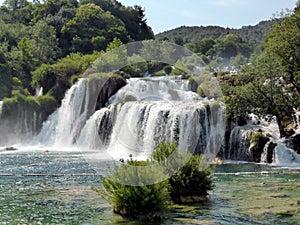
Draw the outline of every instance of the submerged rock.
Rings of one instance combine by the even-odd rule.
[[[178,203],[188,204],[195,203],[201,203],[207,201],[207,196],[181,196],[177,199],[179,200]]]

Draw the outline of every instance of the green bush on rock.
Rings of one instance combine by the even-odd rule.
[[[160,143],[152,155],[152,160],[161,163],[168,163],[168,165],[164,167],[167,173],[172,174],[169,178],[170,190],[170,195],[172,200],[177,203],[187,203],[200,202],[205,200],[208,194],[208,190],[212,190],[212,181],[210,176],[211,172],[209,167],[207,167],[203,161],[203,155],[192,155],[189,153],[182,153],[178,151],[175,144],[169,143]],[[177,166],[183,166],[176,172],[174,170],[178,168]],[[181,162],[187,162],[183,165],[180,165],[183,163]]]
[[[139,171],[138,168],[143,167],[150,166],[150,161],[137,161],[130,158],[127,163],[122,162],[121,166],[116,166],[110,176],[100,177],[105,190],[93,188],[102,195],[101,196],[109,201],[113,206],[113,211],[125,217],[141,219],[162,219],[166,210],[166,204],[169,199],[169,185],[167,181],[159,182],[154,181],[160,176],[163,176],[162,170],[157,167],[154,171],[152,169],[144,173]],[[152,180],[155,183],[148,185],[150,184]]]
[[[115,167],[111,174],[101,178],[104,189],[100,188],[92,188],[96,191],[99,192],[101,196],[109,201],[113,206],[113,211],[125,217],[141,219],[159,219],[163,218],[166,211],[167,205],[171,200],[176,203],[191,203],[202,202],[207,199],[208,192],[212,187],[212,181],[210,175],[210,169],[204,165],[203,159],[203,155],[192,155],[189,153],[178,152],[176,144],[161,142],[151,156],[149,161],[136,161],[131,157],[125,164],[124,160],[120,160],[122,165]]]

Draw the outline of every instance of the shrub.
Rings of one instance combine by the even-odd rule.
[[[188,163],[180,169],[177,173],[170,177],[169,181],[171,188],[170,192],[171,198],[174,202],[199,202],[205,200],[208,194],[208,190],[212,190],[212,181],[210,176],[211,172],[209,167],[205,168],[203,166],[203,155],[193,155]]]
[[[78,75],[72,75],[70,79],[70,84],[73,85],[78,81],[79,77]]]
[[[160,219],[164,217],[168,200],[171,199],[177,203],[189,203],[200,202],[206,199],[208,192],[212,187],[212,181],[210,175],[210,169],[205,167],[203,163],[203,156],[179,152],[175,144],[162,142],[157,147],[150,157],[150,160],[144,161],[136,161],[131,158],[125,163],[121,160],[121,165],[115,167],[111,174],[101,178],[104,189],[92,188],[99,193],[103,197],[112,203],[114,212],[125,217],[144,219]]]
[[[212,181],[210,176],[211,172],[209,167],[205,167],[203,160],[203,155],[190,155],[190,153],[182,153],[178,151],[175,144],[169,143],[160,143],[152,154],[151,159],[155,161],[163,164],[165,169],[165,173],[171,174],[169,179],[170,189],[170,193],[171,199],[175,202],[179,203],[184,202],[199,202],[205,200],[208,194],[208,190],[212,190]],[[177,161],[188,162],[180,168],[175,174],[174,171],[181,163]]]
[[[147,169],[142,173],[137,169],[143,167],[150,166],[150,161],[137,161],[130,158],[126,163],[122,162],[121,166],[116,166],[111,175],[104,177],[100,177],[105,190],[93,188],[104,198],[112,203],[114,212],[125,217],[143,219],[160,219],[164,217],[164,213],[166,209],[166,205],[169,198],[169,185],[167,181],[159,182],[155,182],[159,176],[163,176],[162,170],[158,167],[149,170]],[[155,183],[149,185],[146,183]]]

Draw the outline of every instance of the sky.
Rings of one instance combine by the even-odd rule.
[[[274,14],[278,13],[286,9],[294,9],[296,5],[297,0],[118,0],[124,5],[129,6],[140,5],[147,11],[145,12],[149,27],[151,26],[155,34],[178,27],[183,25],[190,26],[200,26],[215,25],[232,28],[239,28],[245,25],[255,25],[261,21],[272,18]]]
[[[124,5],[129,6],[140,5],[146,10],[145,12],[148,23],[152,28],[155,34],[178,27],[183,25],[190,26],[200,26],[215,25],[232,28],[239,28],[248,25],[255,25],[261,21],[272,18],[274,14],[278,13],[286,9],[292,9],[295,7],[297,0],[118,0]],[[0,0],[1,6],[4,0]]]

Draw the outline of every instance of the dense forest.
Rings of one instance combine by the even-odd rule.
[[[190,27],[184,26],[155,35],[156,39],[161,40],[168,40],[184,46],[199,55],[203,60],[211,69],[213,71],[238,71],[241,66],[249,62],[251,56],[255,53],[261,52],[262,45],[261,44],[271,29],[275,22],[275,20],[268,21],[263,21],[254,26],[243,26],[242,28],[238,29],[225,28],[217,26],[196,26]]]
[[[226,28],[218,26],[183,26],[167,31],[157,34],[155,38],[161,38],[165,37],[169,39],[169,40],[173,40],[176,36],[181,36],[184,43],[193,43],[198,42],[206,38],[216,39],[227,34],[235,34],[241,37],[245,42],[251,42],[260,43],[270,30],[275,21],[269,20],[267,21],[263,21],[254,26],[244,26],[240,29]]]
[[[105,51],[109,44],[114,41],[120,44],[138,40],[153,39],[154,35],[151,29],[147,24],[145,17],[144,11],[141,6],[126,7],[117,1],[113,0],[109,1],[105,0],[83,0],[79,2],[75,0],[48,0],[44,1],[10,0],[6,0],[0,9],[0,99],[6,97],[10,97],[15,94],[34,95],[36,88],[43,87],[45,95],[47,93],[56,100],[62,98],[66,89],[76,80],[76,75],[80,74],[98,57]]]

